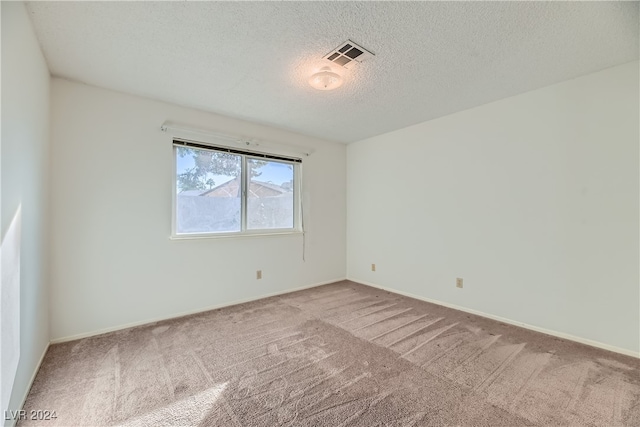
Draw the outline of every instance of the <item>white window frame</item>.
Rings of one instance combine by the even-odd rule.
[[[248,150],[240,150],[218,145],[209,144],[204,142],[186,140],[182,138],[173,138],[172,145],[172,202],[171,239],[227,238],[232,237],[265,236],[298,235],[303,233],[302,220],[301,187],[302,163],[300,159],[294,157]],[[176,229],[177,189],[177,146],[184,146],[197,149],[227,152],[241,156],[241,230],[236,232],[209,232],[187,233],[177,233]],[[271,229],[247,229],[247,191],[249,179],[247,163],[249,158],[291,164],[293,168],[293,228]],[[190,145],[181,145],[185,143]]]

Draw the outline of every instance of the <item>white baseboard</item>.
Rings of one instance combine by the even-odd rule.
[[[358,279],[351,278],[347,278],[347,280],[401,295],[431,303],[461,311],[520,327],[542,333],[564,339],[618,353],[636,358],[640,358],[640,353],[592,340],[528,324],[475,310],[433,299],[386,287]]]
[[[51,344],[66,342],[130,328],[147,324],[186,316],[245,303],[275,296],[287,294],[345,280],[347,279],[344,277],[322,282],[277,292],[262,295],[250,298],[215,305],[188,311],[174,314],[168,316],[155,318],[97,330],[70,336],[52,339]]]
[[[27,398],[32,386],[38,372],[41,366],[45,356],[49,348],[50,344],[48,343],[43,351],[35,369],[34,370],[24,394],[19,405],[19,409],[23,409]],[[16,425],[17,419],[13,419],[9,421],[4,427],[12,427]]]

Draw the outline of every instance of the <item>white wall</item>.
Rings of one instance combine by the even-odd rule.
[[[348,278],[367,282],[632,351],[639,352],[639,161],[639,103],[638,62],[634,62],[351,144],[347,151],[348,191]],[[464,289],[455,288],[455,277],[464,278]],[[377,272],[370,271],[370,263],[377,263]]]
[[[160,318],[300,287],[344,278],[346,273],[346,205],[346,146],[255,124],[53,78],[52,85],[52,291],[51,303],[52,339],[58,339]],[[172,151],[171,136],[159,130],[165,119],[198,127],[288,144],[314,146],[315,152],[303,160],[303,195],[305,199],[306,263],[302,259],[302,237],[298,235],[189,240],[170,240],[171,223]],[[263,271],[263,280],[256,280],[256,269]]]
[[[3,269],[10,268],[19,273],[20,302],[19,307],[20,318],[19,327],[20,357],[10,400],[9,409],[16,410],[21,406],[33,376],[49,340],[48,305],[48,232],[49,112],[50,78],[48,70],[23,3],[1,2],[2,73],[1,84],[2,89],[1,102],[2,106],[1,157],[0,167],[1,175],[1,217]],[[21,218],[21,228],[16,228],[12,231],[19,231],[15,242],[19,248],[19,258],[10,253],[10,245],[7,241],[18,214]],[[8,265],[4,261],[9,258],[20,260],[20,266]],[[15,319],[6,319],[3,314],[3,322],[15,324]]]

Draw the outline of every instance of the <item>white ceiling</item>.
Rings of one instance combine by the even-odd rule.
[[[243,2],[34,2],[27,5],[52,74],[94,85],[206,110],[336,141],[352,142],[637,59],[639,50],[639,3],[635,2]],[[349,38],[371,50],[377,56],[344,73],[345,85],[332,92],[317,91],[306,84],[310,74],[324,65],[322,56]]]

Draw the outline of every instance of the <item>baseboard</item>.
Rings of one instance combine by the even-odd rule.
[[[520,327],[542,333],[564,339],[595,347],[633,357],[640,358],[640,353],[592,340],[575,336],[561,332],[555,331],[521,322],[486,313],[476,310],[421,296],[386,287],[362,280],[351,278],[347,278],[347,280],[401,295],[431,303],[461,311],[498,321],[504,323]]]
[[[35,369],[34,370],[24,394],[19,405],[19,409],[23,409],[27,398],[32,386],[38,372],[41,366],[45,356],[49,348],[50,344],[48,342],[39,360]],[[17,419],[11,419],[4,427],[12,427],[16,425]]]
[[[346,280],[346,277],[331,280],[303,286],[283,291],[266,294],[250,298],[215,305],[179,313],[170,315],[165,317],[160,317],[102,329],[70,336],[60,338],[52,339],[50,344],[56,344],[80,339],[134,327],[166,320],[173,319],[231,306],[250,302],[270,297],[282,295]]]

